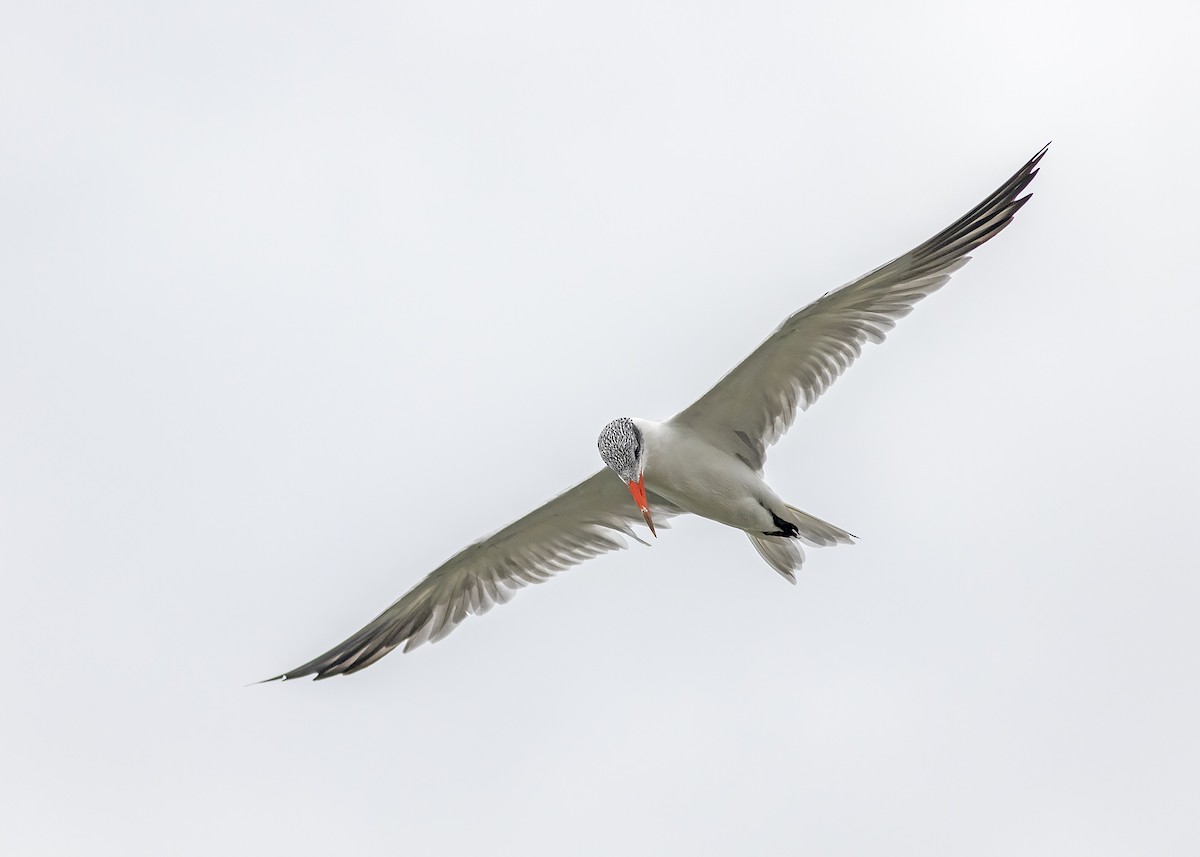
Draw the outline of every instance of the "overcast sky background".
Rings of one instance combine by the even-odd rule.
[[[1197,8],[1195,3],[1037,3],[728,3],[6,4],[0,31],[0,282],[0,639],[8,656],[0,718],[0,851],[10,855],[415,854],[1097,855],[1197,853],[1200,749],[1197,403]],[[655,542],[580,565],[431,645],[344,679],[246,687],[338,643],[448,556],[596,470],[598,429],[618,415],[666,418],[700,394],[796,308],[917,244],[966,212],[1049,140],[1055,141],[1017,221],[853,367],[772,452],[766,474],[785,499],[862,537],[858,546],[812,551],[796,588],[780,580],[736,531],[685,518]]]

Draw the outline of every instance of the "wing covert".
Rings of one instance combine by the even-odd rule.
[[[793,423],[798,411],[806,409],[851,365],[867,342],[881,343],[896,321],[909,313],[916,303],[948,282],[950,275],[970,260],[967,254],[1004,229],[1030,196],[1018,197],[1038,172],[1037,165],[1048,149],[1043,148],[1004,184],[964,216],[921,245],[856,280],[830,292],[787,318],[760,346],[700,398],[673,418],[705,436],[710,442],[761,471],[767,448],[778,440]]]
[[[486,613],[492,606],[508,602],[519,588],[545,581],[558,572],[605,552],[626,547],[626,537],[645,543],[632,528],[642,522],[641,514],[616,476],[607,467],[533,511],[491,535],[474,542],[437,568],[358,632],[320,656],[267,682],[315,675],[317,679],[360,671],[401,645],[406,652],[426,642],[442,639],[469,615]],[[647,493],[656,523],[681,514],[682,510],[657,495]]]

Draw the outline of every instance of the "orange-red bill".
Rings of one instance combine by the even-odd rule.
[[[628,483],[629,490],[652,534],[656,537],[656,532],[647,500],[644,483],[644,475],[639,475],[639,479]]]

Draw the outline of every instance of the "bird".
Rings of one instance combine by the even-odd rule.
[[[800,412],[813,404],[861,353],[866,343],[881,343],[898,320],[909,313],[919,301],[941,288],[971,258],[967,255],[1002,231],[1032,196],[1020,196],[1037,174],[1048,143],[995,191],[951,225],[908,252],[816,300],[786,318],[763,343],[692,404],[664,422],[621,416],[602,429],[597,444],[604,468],[495,533],[475,541],[435,569],[356,633],[316,658],[266,681],[351,674],[366,668],[400,646],[406,651],[444,638],[466,618],[508,601],[516,591],[600,554],[629,546],[627,539],[649,544],[634,528],[643,522],[652,538],[676,516],[692,514],[744,531],[763,561],[793,584],[805,557],[802,547],[853,543],[853,534],[785,503],[763,480],[766,450],[782,437]]]

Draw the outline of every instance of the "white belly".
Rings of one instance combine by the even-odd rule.
[[[637,420],[646,442],[644,478],[647,488],[692,513],[739,529],[762,533],[777,529],[770,508],[783,509],[783,504],[757,473],[739,459],[713,447],[689,432],[661,423]]]

